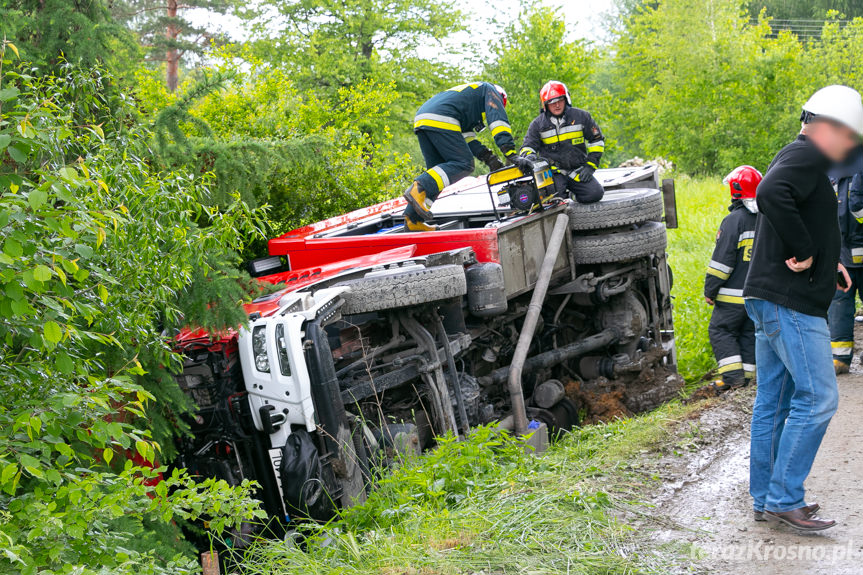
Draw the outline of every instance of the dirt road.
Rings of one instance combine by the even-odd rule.
[[[679,567],[679,573],[695,573],[765,575],[818,575],[822,574],[857,575],[863,573],[863,490],[860,483],[863,466],[863,368],[856,359],[851,373],[839,377],[840,397],[839,411],[832,421],[807,483],[807,500],[822,504],[821,516],[837,520],[838,526],[818,534],[801,535],[788,528],[772,528],[771,524],[753,522],[748,492],[749,422],[754,390],[746,389],[717,400],[690,421],[682,423],[673,449],[651,465],[664,487],[652,497],[658,517],[650,529],[656,529],[654,541],[682,548],[690,560]]]

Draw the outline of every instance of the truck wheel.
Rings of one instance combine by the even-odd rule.
[[[347,315],[372,312],[411,306],[463,296],[467,291],[464,268],[460,265],[446,265],[413,270],[386,276],[363,278],[343,282],[337,285],[350,287],[350,291],[343,294],[344,304],[341,312]]]
[[[627,228],[614,232],[595,235],[573,235],[573,255],[576,264],[608,263],[632,260],[649,255],[660,254],[664,251],[667,245],[667,239],[665,227],[662,223],[650,221],[642,224],[635,229]]]
[[[663,200],[661,192],[656,189],[643,188],[608,191],[600,202],[589,204],[574,203],[569,206],[570,226],[572,230],[586,230],[603,229],[650,221],[660,221],[663,213]]]

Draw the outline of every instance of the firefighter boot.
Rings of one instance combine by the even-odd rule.
[[[434,201],[427,198],[426,191],[421,188],[415,180],[404,193],[403,196],[407,201],[410,206],[414,209],[417,215],[422,221],[427,222],[434,218],[431,212],[431,207]]]
[[[405,215],[405,225],[406,231],[411,232],[420,232],[435,231],[438,229],[437,226],[431,225],[421,221],[415,221],[411,219],[408,215]]]
[[[747,382],[744,378],[731,376],[724,376],[716,380],[711,385],[717,394],[733,389],[745,386]]]
[[[846,363],[838,359],[834,359],[833,362],[834,366],[835,374],[838,375],[849,373],[850,366]]]

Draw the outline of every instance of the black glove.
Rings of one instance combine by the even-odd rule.
[[[490,171],[495,171],[500,169],[504,167],[503,162],[490,150],[487,149],[478,155],[478,159],[484,163],[488,167]]]
[[[590,180],[593,176],[595,169],[589,165],[585,164],[577,169],[575,172],[574,177],[575,180],[581,182],[586,182]]]
[[[511,158],[513,163],[524,175],[529,175],[533,173],[533,163],[528,158],[520,156],[515,156]]]

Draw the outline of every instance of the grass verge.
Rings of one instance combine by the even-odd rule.
[[[463,443],[445,439],[438,449],[407,462],[384,477],[365,505],[344,511],[340,518],[326,526],[310,528],[302,548],[293,542],[261,544],[245,553],[242,572],[253,574],[370,574],[393,575],[525,573],[613,574],[664,573],[674,556],[655,553],[654,547],[637,530],[616,519],[618,504],[624,504],[650,480],[632,471],[631,461],[644,454],[647,445],[655,448],[668,443],[671,426],[693,408],[674,403],[641,417],[582,428],[555,445],[541,458],[525,453],[523,443],[480,427]]]
[[[712,308],[705,303],[703,296],[704,276],[715,242],[715,234],[727,211],[730,200],[727,190],[719,178],[692,178],[685,176],[676,178],[676,188],[680,228],[669,231],[669,257],[674,276],[674,314],[680,374],[684,376],[689,384],[694,384],[715,367],[715,360],[709,343],[707,329]]]

